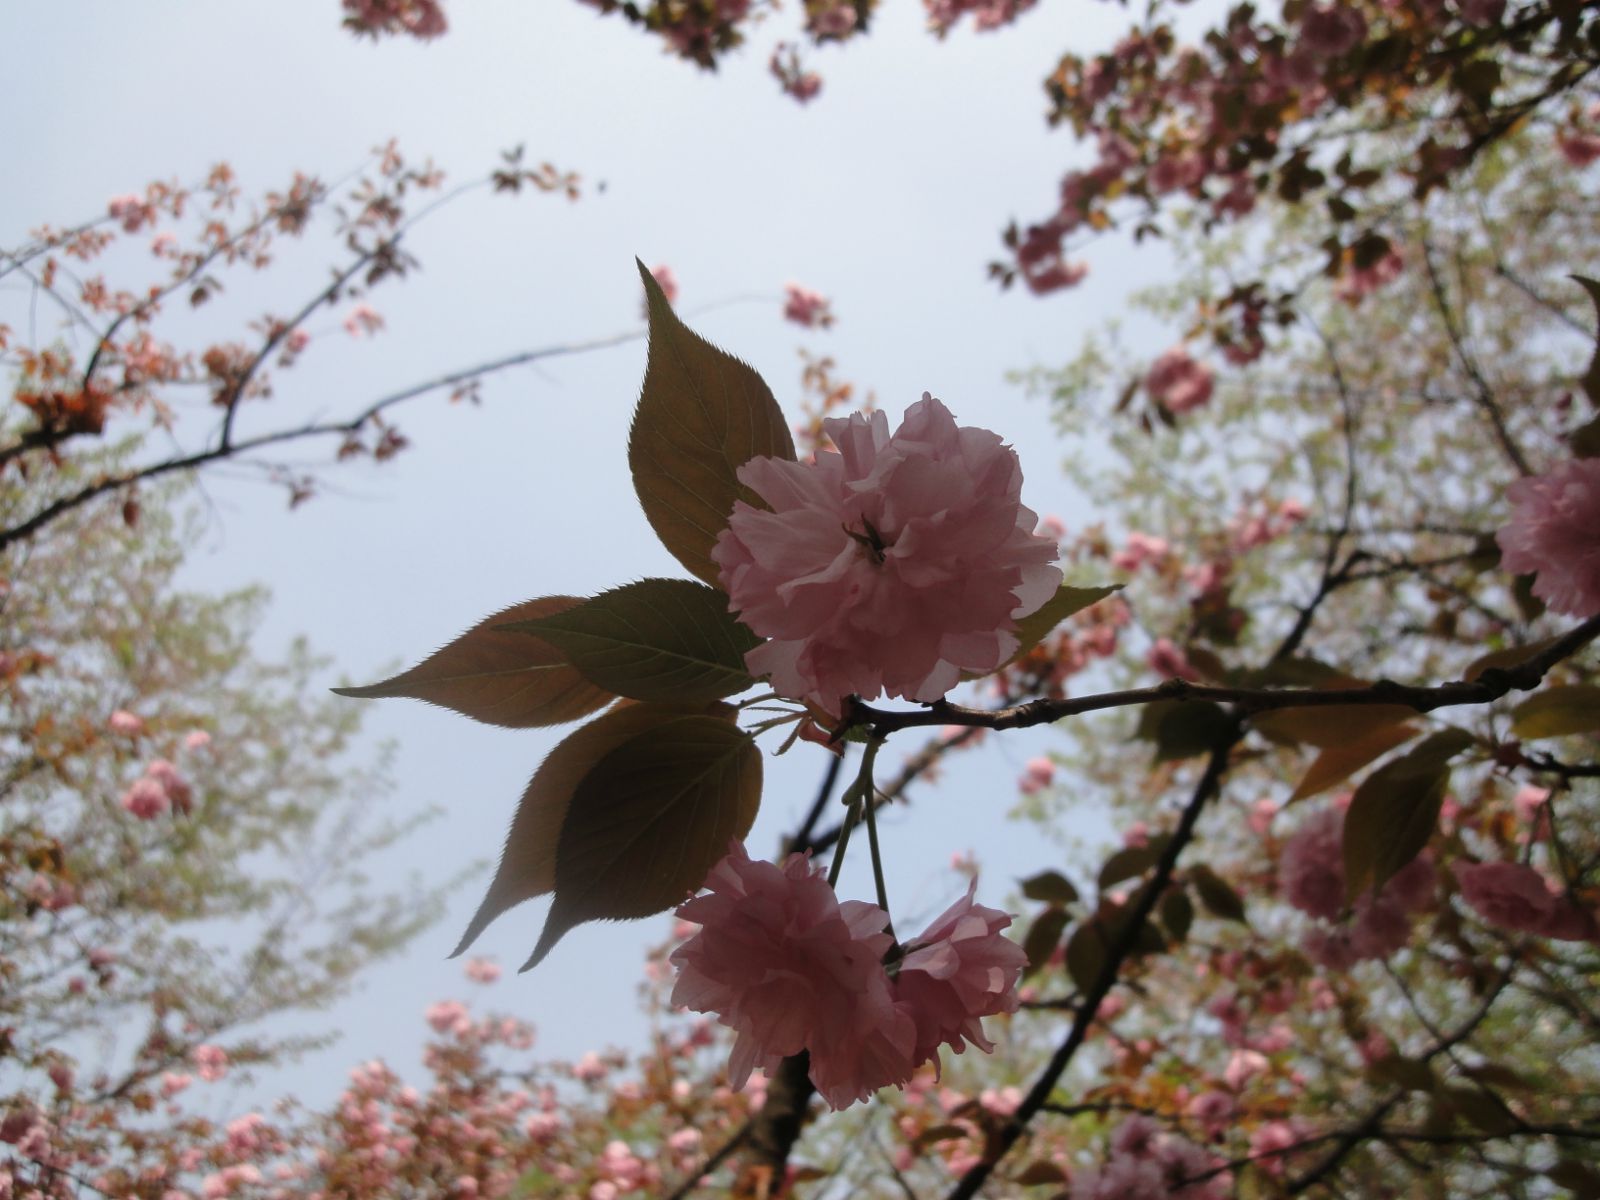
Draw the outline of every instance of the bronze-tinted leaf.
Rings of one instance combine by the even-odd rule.
[[[1417,856],[1432,836],[1449,780],[1449,760],[1472,742],[1469,734],[1449,728],[1427,738],[1414,749],[1376,769],[1356,790],[1343,822],[1343,857],[1348,898],[1353,901],[1368,890],[1376,891]]]
[[[1518,738],[1533,739],[1600,732],[1600,685],[1559,685],[1546,688],[1518,704],[1513,711],[1512,731]]]
[[[760,644],[759,639],[729,612],[727,597],[718,590],[688,579],[647,579],[610,590],[558,614],[509,624],[507,628],[535,635],[556,646],[588,681],[613,693],[644,701],[703,703],[743,691],[754,684],[744,667],[745,654]]]
[[[629,434],[629,465],[641,506],[661,542],[693,575],[716,586],[719,573],[709,555],[738,498],[759,506],[759,498],[737,482],[736,471],[754,456],[795,459],[791,432],[768,387],[754,369],[695,334],[677,318],[649,270],[638,264],[646,293],[650,330],[646,375]]]
[[[534,599],[491,615],[408,671],[371,686],[332,689],[338,694],[358,698],[414,697],[493,725],[514,728],[548,726],[576,720],[597,710],[616,697],[586,680],[555,647],[544,640],[498,628],[509,622],[547,617],[568,610],[581,601],[568,595]]]
[[[1463,678],[1469,682],[1478,680],[1485,671],[1492,669],[1510,669],[1520,665],[1540,653],[1559,640],[1559,636],[1553,636],[1524,645],[1508,647],[1485,654],[1474,660],[1465,670]]]
[[[484,898],[452,955],[461,955],[494,919],[517,904],[552,891],[556,883],[556,854],[560,833],[575,789],[603,757],[638,734],[682,717],[683,710],[653,705],[622,704],[573,732],[552,750],[528,783],[512,821],[497,871]]]
[[[1393,727],[1415,717],[1414,709],[1396,705],[1332,705],[1282,709],[1258,714],[1251,718],[1251,726],[1274,740],[1306,744],[1320,749],[1335,748],[1366,737],[1375,731]]]
[[[727,853],[729,842],[747,834],[760,802],[761,756],[750,735],[719,716],[685,715],[650,727],[607,753],[581,780],[571,796],[556,849],[554,900],[538,943],[524,970],[538,964],[565,932],[584,921],[643,918],[673,907],[699,888],[711,868]]]
[[[1410,724],[1379,726],[1343,744],[1331,745],[1321,751],[1289,798],[1288,803],[1293,803],[1317,794],[1337,785],[1390,750],[1412,739],[1419,731],[1417,726]]]

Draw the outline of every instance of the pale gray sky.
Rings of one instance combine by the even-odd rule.
[[[61,0],[0,10],[8,187],[0,190],[0,245],[42,222],[76,222],[153,178],[193,179],[224,158],[251,192],[277,185],[295,168],[333,179],[390,136],[464,180],[513,143],[586,178],[584,199],[472,197],[432,219],[411,241],[424,269],[371,298],[388,323],[382,336],[357,343],[326,318],[303,370],[280,377],[278,405],[334,413],[424,377],[514,351],[614,333],[637,323],[640,293],[632,258],[672,264],[683,286],[679,311],[755,294],[690,322],[761,370],[790,414],[798,416],[798,344],[835,355],[845,376],[874,389],[892,421],[926,389],[942,397],[962,422],[994,428],[1020,449],[1028,505],[1076,525],[1101,518],[1073,498],[1055,468],[1072,449],[1052,434],[1046,409],[1002,381],[1007,369],[1062,362],[1132,287],[1155,280],[1164,256],[1107,239],[1087,254],[1096,271],[1082,288],[1043,300],[997,290],[984,276],[1006,218],[1043,215],[1064,167],[1087,156],[1067,132],[1046,129],[1041,83],[1062,48],[1103,49],[1125,26],[1119,6],[1053,0],[1005,32],[931,39],[912,0],[889,0],[871,37],[814,57],[826,80],[822,98],[804,109],[780,93],[764,67],[772,42],[795,33],[793,4],[715,76],[663,55],[655,42],[570,0],[454,0],[451,34],[434,44],[356,42],[339,28],[335,0],[143,0],[138,5]],[[413,661],[490,611],[538,594],[589,593],[645,575],[682,575],[638,513],[626,471],[624,437],[645,359],[642,343],[491,380],[477,411],[426,399],[398,415],[414,447],[384,468],[336,473],[340,492],[286,515],[280,491],[212,480],[216,517],[188,579],[199,587],[266,581],[277,596],[260,642],[265,652],[302,632],[362,683],[398,659]],[[540,970],[481,990],[444,959],[481,894],[477,883],[458,894],[447,919],[312,1027],[345,1031],[335,1051],[271,1081],[316,1102],[332,1096],[350,1065],[377,1056],[414,1075],[425,1004],[453,995],[517,1012],[538,1025],[543,1052],[564,1056],[642,1038],[634,997],[641,948],[666,926],[586,926],[569,935]],[[560,734],[487,729],[440,710],[396,699],[372,706],[370,736],[399,741],[397,813],[439,803],[450,815],[398,855],[392,868],[442,880],[475,859],[493,860],[525,779]],[[1046,743],[1037,735],[994,739],[890,829],[891,895],[912,919],[942,909],[959,891],[948,857],[972,849],[987,866],[980,897],[996,903],[1019,876],[1053,864],[1033,831],[1003,824],[1022,762]],[[750,845],[768,854],[805,805],[823,767],[820,750],[805,748],[768,765],[768,793]],[[830,295],[840,324],[809,335],[780,320],[782,284],[791,278]],[[535,941],[543,910],[530,904],[499,919],[478,946],[514,969]],[[251,316],[325,278],[322,262],[296,260],[300,283],[232,295]],[[871,881],[851,863],[845,893],[869,895]]]

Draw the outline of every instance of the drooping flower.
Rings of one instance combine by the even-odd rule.
[[[1001,665],[1017,648],[1014,621],[1038,609],[1061,584],[1054,541],[1034,534],[1037,516],[1020,503],[1021,469],[1015,452],[988,430],[958,426],[943,404],[925,393],[892,436],[882,412],[823,422],[839,453],[819,453],[812,464],[757,457],[739,469],[739,479],[766,500],[771,512],[738,502],[712,553],[734,612],[766,642],[745,657],[753,674],[770,677],[776,691],[838,715],[845,695],[874,698],[882,693],[923,702],[940,698],[967,673],[986,673]]]
[[[1506,489],[1513,508],[1511,520],[1496,533],[1504,568],[1518,574],[1538,572],[1532,592],[1556,612],[1583,618],[1600,612],[1600,459],[1573,459],[1542,474],[1517,480]]]
[[[960,1055],[968,1042],[990,1053],[994,1048],[983,1032],[981,1017],[1017,1010],[1016,983],[1028,959],[1021,947],[1000,934],[1012,922],[1009,914],[972,902],[976,884],[974,879],[965,894],[912,942],[895,979],[895,996],[908,1004],[916,1024],[915,1064],[938,1060],[939,1046],[948,1045]]]
[[[752,860],[738,842],[706,878],[707,892],[685,903],[677,912],[702,928],[669,956],[679,972],[671,1003],[714,1015],[737,1034],[729,1065],[730,1083],[740,1089],[758,1065],[770,1076],[783,1058],[808,1049],[812,1082],[832,1107],[840,1109],[886,1085],[903,1083],[911,1076],[916,1027],[906,1005],[896,1002],[881,960],[893,941],[884,930],[888,916],[875,905],[852,901],[840,904],[823,875],[804,855],[792,854],[782,866]]]

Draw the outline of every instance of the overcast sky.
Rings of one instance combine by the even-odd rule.
[[[1075,447],[1053,435],[1045,407],[1003,382],[1008,369],[1062,362],[1133,286],[1158,277],[1161,256],[1108,239],[1088,253],[1095,272],[1081,289],[1042,300],[997,290],[984,276],[1006,219],[1044,215],[1064,168],[1087,157],[1066,132],[1046,129],[1041,84],[1061,49],[1101,50],[1124,28],[1120,6],[1053,0],[999,34],[959,29],[941,43],[924,33],[920,4],[888,0],[872,37],[814,56],[827,81],[820,99],[803,109],[781,93],[764,68],[771,43],[793,33],[794,3],[715,75],[663,55],[656,42],[571,0],[473,0],[448,4],[452,32],[435,44],[357,42],[339,28],[335,0],[146,0],[131,5],[62,0],[0,12],[8,185],[0,191],[0,246],[40,223],[79,221],[154,178],[195,179],[226,158],[250,193],[280,184],[293,169],[335,179],[389,137],[462,179],[481,173],[510,144],[585,176],[583,199],[470,197],[431,219],[409,240],[422,272],[371,297],[387,324],[381,336],[357,343],[325,317],[303,373],[280,380],[281,403],[333,414],[422,378],[506,353],[628,331],[639,318],[634,256],[675,268],[690,323],[761,370],[791,415],[798,417],[798,345],[835,355],[845,376],[875,390],[892,421],[926,389],[943,398],[961,422],[992,427],[1020,449],[1028,505],[1077,526],[1103,518],[1072,497],[1056,468]],[[211,480],[212,518],[188,582],[211,589],[264,580],[276,596],[259,645],[269,654],[299,632],[338,658],[326,682],[368,681],[429,651],[487,613],[538,594],[594,592],[641,576],[685,573],[654,541],[627,480],[624,434],[645,361],[641,342],[496,378],[476,410],[427,399],[397,414],[414,447],[384,468],[335,474],[338,490],[289,515],[278,490]],[[582,926],[538,970],[480,991],[446,958],[488,875],[456,895],[448,917],[311,1028],[343,1029],[338,1048],[269,1082],[317,1103],[331,1097],[351,1064],[380,1055],[413,1076],[426,1003],[453,995],[517,1012],[537,1024],[543,1052],[563,1056],[643,1038],[634,998],[640,949],[666,926]],[[415,702],[373,704],[370,736],[399,742],[397,815],[436,803],[450,814],[384,868],[443,880],[475,860],[493,861],[521,787],[559,733],[493,731]],[[1055,864],[1033,830],[1003,824],[1022,762],[1048,742],[1039,734],[993,739],[890,828],[891,896],[910,924],[952,901],[961,882],[946,869],[952,852],[974,850],[987,869],[979,898],[998,903],[1019,876]],[[807,802],[823,766],[821,750],[805,747],[768,765],[768,793],[750,845],[768,854]],[[536,940],[542,907],[530,904],[499,919],[478,947],[513,969]],[[782,284],[791,278],[831,296],[839,324],[812,334],[781,321]],[[306,293],[325,276],[325,262],[309,261],[284,287]],[[851,863],[844,894],[870,896],[870,878]],[[234,289],[249,316],[273,306]]]

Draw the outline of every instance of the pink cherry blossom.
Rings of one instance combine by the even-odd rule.
[[[192,1060],[195,1064],[201,1079],[207,1082],[215,1082],[224,1077],[229,1065],[229,1059],[225,1050],[218,1046],[210,1044],[202,1044],[195,1047],[191,1054]]]
[[[1037,0],[924,0],[930,27],[933,31],[942,36],[965,15],[972,15],[977,31],[993,31],[1012,21],[1022,12],[1032,7]]]
[[[142,718],[126,710],[119,709],[113,712],[107,720],[107,727],[114,733],[125,736],[137,736],[143,733],[145,729],[145,723]]]
[[[135,781],[121,796],[120,805],[128,812],[141,820],[150,820],[169,811],[170,803],[167,792],[158,781],[148,776],[143,776]]]
[[[1111,563],[1119,569],[1131,572],[1147,564],[1159,566],[1170,553],[1170,543],[1165,539],[1134,530],[1128,535],[1124,547],[1111,555]]]
[[[1591,914],[1577,907],[1570,899],[1553,891],[1539,872],[1527,865],[1509,862],[1456,863],[1453,870],[1465,900],[1486,921],[1505,930],[1531,933],[1560,940],[1590,940],[1600,933]]]
[[[1166,637],[1156,639],[1148,652],[1146,660],[1148,666],[1159,675],[1169,678],[1179,678],[1197,683],[1200,679],[1198,671],[1193,667],[1183,649]]]
[[[1021,469],[1015,452],[988,430],[958,426],[941,402],[924,393],[891,437],[882,411],[823,422],[839,453],[820,452],[811,464],[757,457],[739,469],[738,478],[772,506],[769,512],[738,502],[712,553],[733,609],[754,632],[770,640],[746,655],[747,666],[757,676],[769,676],[777,692],[839,715],[845,695],[874,698],[883,693],[923,702],[941,698],[967,673],[987,674],[1016,651],[1015,620],[1041,607],[1061,583],[1055,542],[1035,534],[1036,515],[1020,503]]]
[[[472,957],[464,965],[464,973],[469,980],[484,984],[492,984],[500,978],[502,973],[501,967],[491,959],[483,957]]]
[[[785,283],[786,300],[783,314],[785,318],[807,328],[830,326],[834,320],[828,299],[820,293],[793,282]]]
[[[1211,368],[1192,358],[1184,347],[1178,345],[1162,353],[1152,365],[1146,377],[1145,386],[1151,396],[1173,413],[1182,413],[1205,405],[1212,396],[1214,384]]]
[[[373,335],[383,328],[385,319],[369,304],[362,302],[353,305],[344,318],[343,325],[346,332],[352,336]]]
[[[1583,618],[1600,612],[1600,459],[1576,459],[1561,463],[1540,475],[1519,479],[1506,489],[1513,508],[1511,519],[1497,534],[1504,569],[1519,574],[1538,572],[1532,592],[1556,612]]]
[[[977,881],[972,880],[966,893],[910,944],[895,980],[895,997],[909,1004],[916,1026],[915,1063],[938,1062],[939,1046],[948,1045],[959,1055],[969,1043],[991,1053],[994,1045],[984,1035],[980,1017],[1017,1010],[1016,983],[1028,959],[1022,948],[1000,935],[1013,919],[1008,914],[972,902]]]
[[[805,855],[791,855],[782,866],[750,859],[741,843],[733,842],[728,855],[708,874],[705,893],[680,906],[679,916],[699,923],[702,929],[669,956],[679,972],[672,1003],[711,1014],[738,1033],[729,1063],[730,1084],[740,1089],[758,1065],[770,1075],[784,1057],[809,1049],[811,1079],[832,1108],[842,1108],[886,1085],[904,1083],[912,1074],[917,1028],[907,1005],[895,1001],[881,960],[893,941],[884,930],[888,915],[874,905],[851,901],[841,905],[820,870]]]
[[[1278,865],[1280,886],[1284,899],[1296,908],[1313,916],[1329,920],[1337,918],[1345,905],[1345,881],[1342,857],[1342,813],[1329,806],[1304,822],[1284,846]]]
[[[1040,756],[1028,760],[1022,777],[1019,782],[1019,790],[1026,795],[1035,794],[1050,786],[1054,777],[1055,765],[1052,759]]]
[[[660,288],[669,304],[675,303],[679,293],[679,286],[675,273],[670,265],[661,264],[651,269],[651,274]]]
[[[208,748],[211,742],[211,735],[208,731],[196,729],[189,732],[184,739],[184,746],[186,750],[197,751]]]
[[[1557,145],[1562,155],[1570,165],[1576,168],[1583,168],[1600,159],[1600,134],[1585,132],[1568,131],[1557,135]]]

